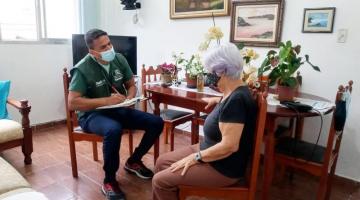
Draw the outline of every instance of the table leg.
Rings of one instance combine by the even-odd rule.
[[[200,113],[196,111],[195,110],[194,116],[194,120],[192,120],[191,129],[191,144],[195,144],[199,143],[199,125],[197,119],[200,115]]]
[[[269,199],[269,193],[272,181],[274,170],[274,164],[275,159],[274,158],[275,138],[276,118],[272,117],[268,117],[266,121],[266,132],[265,149],[264,156],[265,154],[264,173],[263,181],[262,194],[262,200],[266,200]]]
[[[300,117],[296,119],[296,123],[295,136],[297,139],[301,139],[302,138],[303,130],[304,122],[304,118]]]

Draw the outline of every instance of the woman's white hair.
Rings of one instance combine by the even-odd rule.
[[[225,44],[209,50],[205,55],[203,61],[206,70],[210,72],[211,73],[215,73],[218,75],[224,75],[233,79],[239,79],[243,70],[243,60],[240,53],[239,49],[235,45],[231,43],[226,43],[228,44]]]

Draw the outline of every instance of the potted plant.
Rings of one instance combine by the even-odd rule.
[[[170,63],[171,64],[164,63],[158,66],[162,70],[161,75],[161,79],[162,83],[168,85],[166,84],[171,84],[172,82],[173,77],[176,75],[176,66],[174,64]]]
[[[296,77],[294,75],[297,70],[306,62],[315,70],[320,72],[320,68],[312,64],[309,60],[309,56],[305,54],[305,60],[299,56],[301,48],[301,45],[292,46],[292,41],[287,41],[286,44],[280,42],[279,49],[279,53],[271,49],[267,54],[267,56],[258,70],[258,77],[262,77],[266,72],[270,72],[268,74],[269,87],[277,84],[278,99],[281,101],[289,100],[293,100],[298,84]]]
[[[183,53],[178,54],[180,55],[173,54],[173,57],[177,66],[182,66],[185,70],[185,75],[187,86],[187,87],[192,88],[196,88],[197,82],[197,76],[200,74],[204,74],[204,70],[205,71],[200,59],[200,56],[196,54],[192,55],[191,55],[190,59],[187,59],[183,58]]]

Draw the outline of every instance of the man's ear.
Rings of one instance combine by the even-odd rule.
[[[101,58],[101,54],[94,50],[90,49],[89,48],[89,53],[95,57],[96,59],[100,59]]]

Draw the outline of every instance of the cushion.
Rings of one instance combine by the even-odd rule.
[[[26,187],[30,187],[29,183],[8,163],[2,158],[0,157],[0,183],[0,194],[1,194],[17,189]]]
[[[12,190],[3,194],[0,194],[0,200],[2,200],[6,198],[7,197],[15,195],[19,193],[30,192],[35,191],[31,188],[22,188],[18,189]]]
[[[172,120],[182,117],[186,115],[188,115],[192,114],[192,113],[184,111],[181,111],[169,109],[163,109],[165,110],[161,110],[161,114],[160,114],[163,119],[166,120]]]
[[[14,191],[13,191],[3,194],[6,195],[7,195],[7,196],[3,198],[0,195],[0,200],[47,200],[48,198],[43,194],[30,189],[27,191],[24,189],[19,189]],[[12,193],[8,195],[7,194],[9,193]]]
[[[322,164],[324,160],[323,161],[324,157],[326,148],[321,146],[317,145],[307,142],[301,140],[297,140],[293,138],[289,137],[285,137],[281,139],[280,139],[276,147],[276,152],[290,157],[294,157],[308,161],[310,161]]]
[[[6,106],[8,96],[10,87],[10,81],[0,81],[0,119],[6,119],[8,118],[8,114]]]
[[[2,143],[14,140],[23,138],[23,132],[21,124],[15,121],[6,119],[0,119],[0,143]]]

